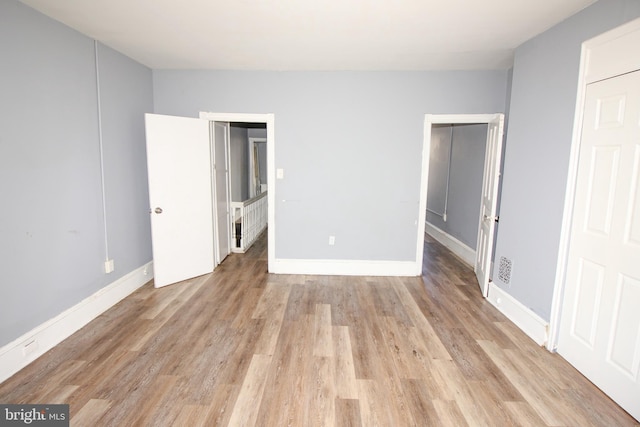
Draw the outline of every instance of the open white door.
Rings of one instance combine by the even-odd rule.
[[[216,265],[222,262],[231,251],[230,243],[231,239],[230,202],[229,161],[229,123],[223,122],[211,122],[213,128],[211,133],[213,150],[214,189],[214,195],[216,206],[215,224],[216,254]]]
[[[574,206],[558,347],[558,352],[588,378],[634,417],[640,421],[640,78],[640,70],[635,72],[596,82],[587,86],[586,92]]]
[[[145,114],[148,172],[155,287],[160,287],[211,272],[214,266],[213,222],[211,160],[209,137],[209,121],[190,118]]]
[[[486,299],[488,295],[495,227],[497,219],[497,199],[498,195],[502,149],[504,114],[497,114],[488,124],[487,140],[484,170],[481,204],[475,266],[474,270],[483,295]]]

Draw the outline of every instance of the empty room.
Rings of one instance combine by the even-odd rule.
[[[0,266],[0,425],[146,426],[466,426],[640,426],[640,150],[640,4],[637,0],[343,1],[150,1],[0,0]]]

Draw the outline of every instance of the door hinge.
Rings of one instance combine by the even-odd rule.
[[[499,223],[499,216],[495,216],[495,222],[498,223]]]

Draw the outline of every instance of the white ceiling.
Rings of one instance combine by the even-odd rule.
[[[21,0],[26,4],[154,69],[301,70],[418,70],[441,69],[503,69],[511,66],[515,47],[596,1],[592,0],[210,0]]]

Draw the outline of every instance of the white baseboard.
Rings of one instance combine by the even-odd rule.
[[[492,282],[489,282],[488,301],[493,305],[526,334],[538,344],[542,346],[546,344],[548,340],[548,323],[505,291],[500,288]]]
[[[38,326],[0,349],[0,382],[4,381],[45,353],[104,312],[153,278],[153,263],[149,262],[101,289],[72,307]]]
[[[363,260],[315,260],[293,259],[275,259],[272,273],[281,274],[336,275],[365,276],[416,276],[420,275],[420,266],[416,266],[416,262],[412,261],[385,261]]]
[[[454,237],[448,234],[442,230],[427,222],[425,222],[425,232],[449,249],[466,263],[472,267],[475,265],[476,251]]]

